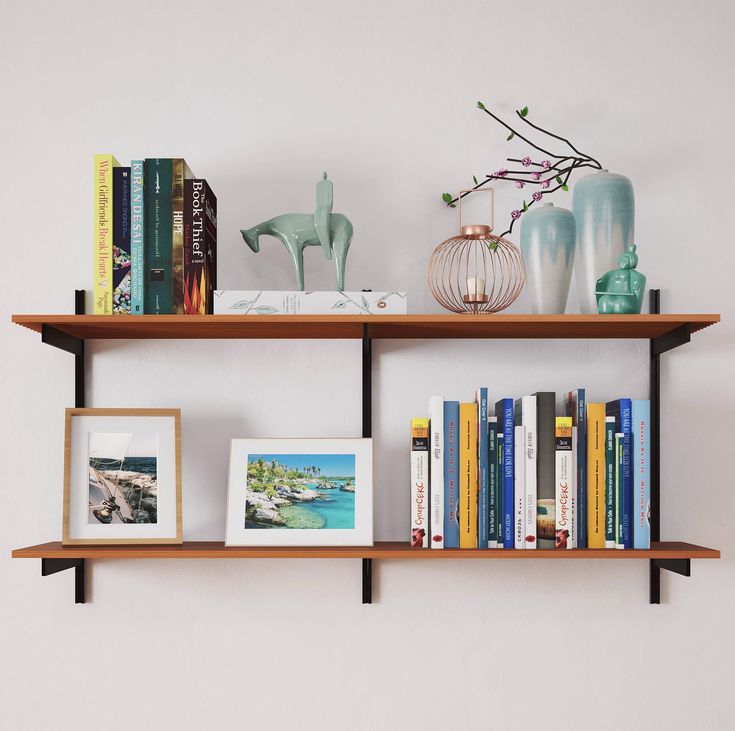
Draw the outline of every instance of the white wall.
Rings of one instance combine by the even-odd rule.
[[[0,727],[6,729],[227,729],[532,728],[616,728],[723,729],[732,724],[733,480],[727,465],[732,453],[733,249],[731,217],[733,20],[729,3],[609,2],[236,2],[16,3],[0,2],[2,186],[2,474],[0,488]],[[267,242],[257,257],[245,249],[238,230],[285,210],[311,210],[314,184],[324,168],[335,182],[336,206],[356,224],[348,266],[348,287],[407,288],[412,312],[438,312],[424,285],[429,252],[456,227],[438,197],[499,166],[509,147],[500,131],[474,107],[478,98],[506,115],[528,103],[534,118],[565,134],[635,182],[640,265],[668,311],[723,312],[724,322],[663,359],[663,473],[662,536],[721,547],[723,561],[693,563],[691,579],[664,574],[662,606],[648,606],[646,562],[384,562],[376,566],[376,604],[361,606],[358,561],[102,562],[91,565],[88,605],[74,607],[70,574],[40,580],[37,561],[10,561],[10,549],[60,537],[63,411],[73,400],[73,359],[9,323],[10,313],[70,312],[75,288],[91,285],[92,154],[111,151],[120,158],[183,155],[212,185],[219,198],[220,280],[224,288],[291,288],[293,272],[279,243]],[[234,436],[358,435],[360,427],[358,342],[91,342],[88,403],[94,406],[181,406],[183,416],[184,528],[188,540],[223,538],[228,440]],[[408,418],[423,411],[431,393],[464,398],[481,382],[496,396],[585,385],[596,399],[647,395],[647,347],[645,342],[384,342],[375,345],[376,539],[403,539],[407,523],[406,450]],[[333,272],[314,251],[308,253],[307,282],[311,288],[332,287]],[[507,218],[516,190],[498,195],[498,218]]]

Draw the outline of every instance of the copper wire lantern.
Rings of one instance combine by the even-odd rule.
[[[505,309],[518,298],[527,280],[521,251],[509,240],[492,234],[494,205],[493,190],[490,188],[490,225],[462,225],[461,208],[461,194],[475,191],[460,191],[459,206],[459,222],[460,234],[441,243],[433,252],[429,262],[428,285],[434,297],[445,309],[461,314],[491,314]]]

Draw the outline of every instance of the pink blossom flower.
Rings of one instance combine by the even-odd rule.
[[[541,166],[545,169],[549,169],[551,166],[550,162],[549,160],[545,160],[541,162]]]
[[[532,161],[530,157],[526,156],[521,161],[522,165],[524,166],[528,166],[530,165]]]
[[[542,199],[543,195],[542,193],[537,191],[538,192],[534,192],[532,197],[534,201],[538,202]]]
[[[514,210],[511,212],[511,216],[513,220],[517,220],[521,215],[521,211],[519,210]]]
[[[522,181],[517,181],[516,184],[516,188],[522,189],[523,187],[524,189],[525,183]]]
[[[541,176],[540,173],[536,172],[531,173],[532,180],[539,180]]]
[[[503,168],[495,172],[495,176],[500,177],[506,177],[508,173],[508,170]]]
[[[549,187],[549,182],[548,180],[544,180],[540,182],[540,187],[545,189]]]

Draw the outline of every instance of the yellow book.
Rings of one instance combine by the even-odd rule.
[[[459,503],[458,510],[460,537],[460,548],[478,548],[478,481],[477,432],[478,418],[477,403],[460,403],[460,422],[459,477]]]
[[[587,410],[587,462],[588,542],[588,548],[605,548],[605,488],[606,484],[605,467],[605,423],[606,411],[604,403],[588,403]]]
[[[120,165],[113,155],[94,155],[94,275],[93,279],[94,301],[93,314],[98,315],[111,315],[113,298],[113,168]]]

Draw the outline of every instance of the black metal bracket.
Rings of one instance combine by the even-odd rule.
[[[44,577],[73,568],[75,576],[75,604],[85,604],[85,560],[80,558],[73,559],[61,558],[41,558],[41,575]]]
[[[687,577],[691,576],[690,559],[678,558],[680,559],[652,559],[650,562],[650,604],[661,604],[660,589],[660,574],[661,570],[667,570]]]
[[[367,323],[363,326],[362,349],[362,438],[370,438],[372,434],[372,343]],[[372,604],[372,558],[362,558],[362,604]]]
[[[688,324],[683,324],[675,329],[651,340],[651,352],[653,356],[658,356],[675,348],[690,342],[691,332]]]
[[[75,359],[75,408],[83,408],[85,404],[85,343],[84,339],[71,335],[52,326],[43,323],[41,335],[42,342],[65,351],[74,355]],[[75,314],[80,315],[85,314],[85,290],[75,290]]]
[[[368,558],[362,558],[362,604],[372,604],[372,559]]]

